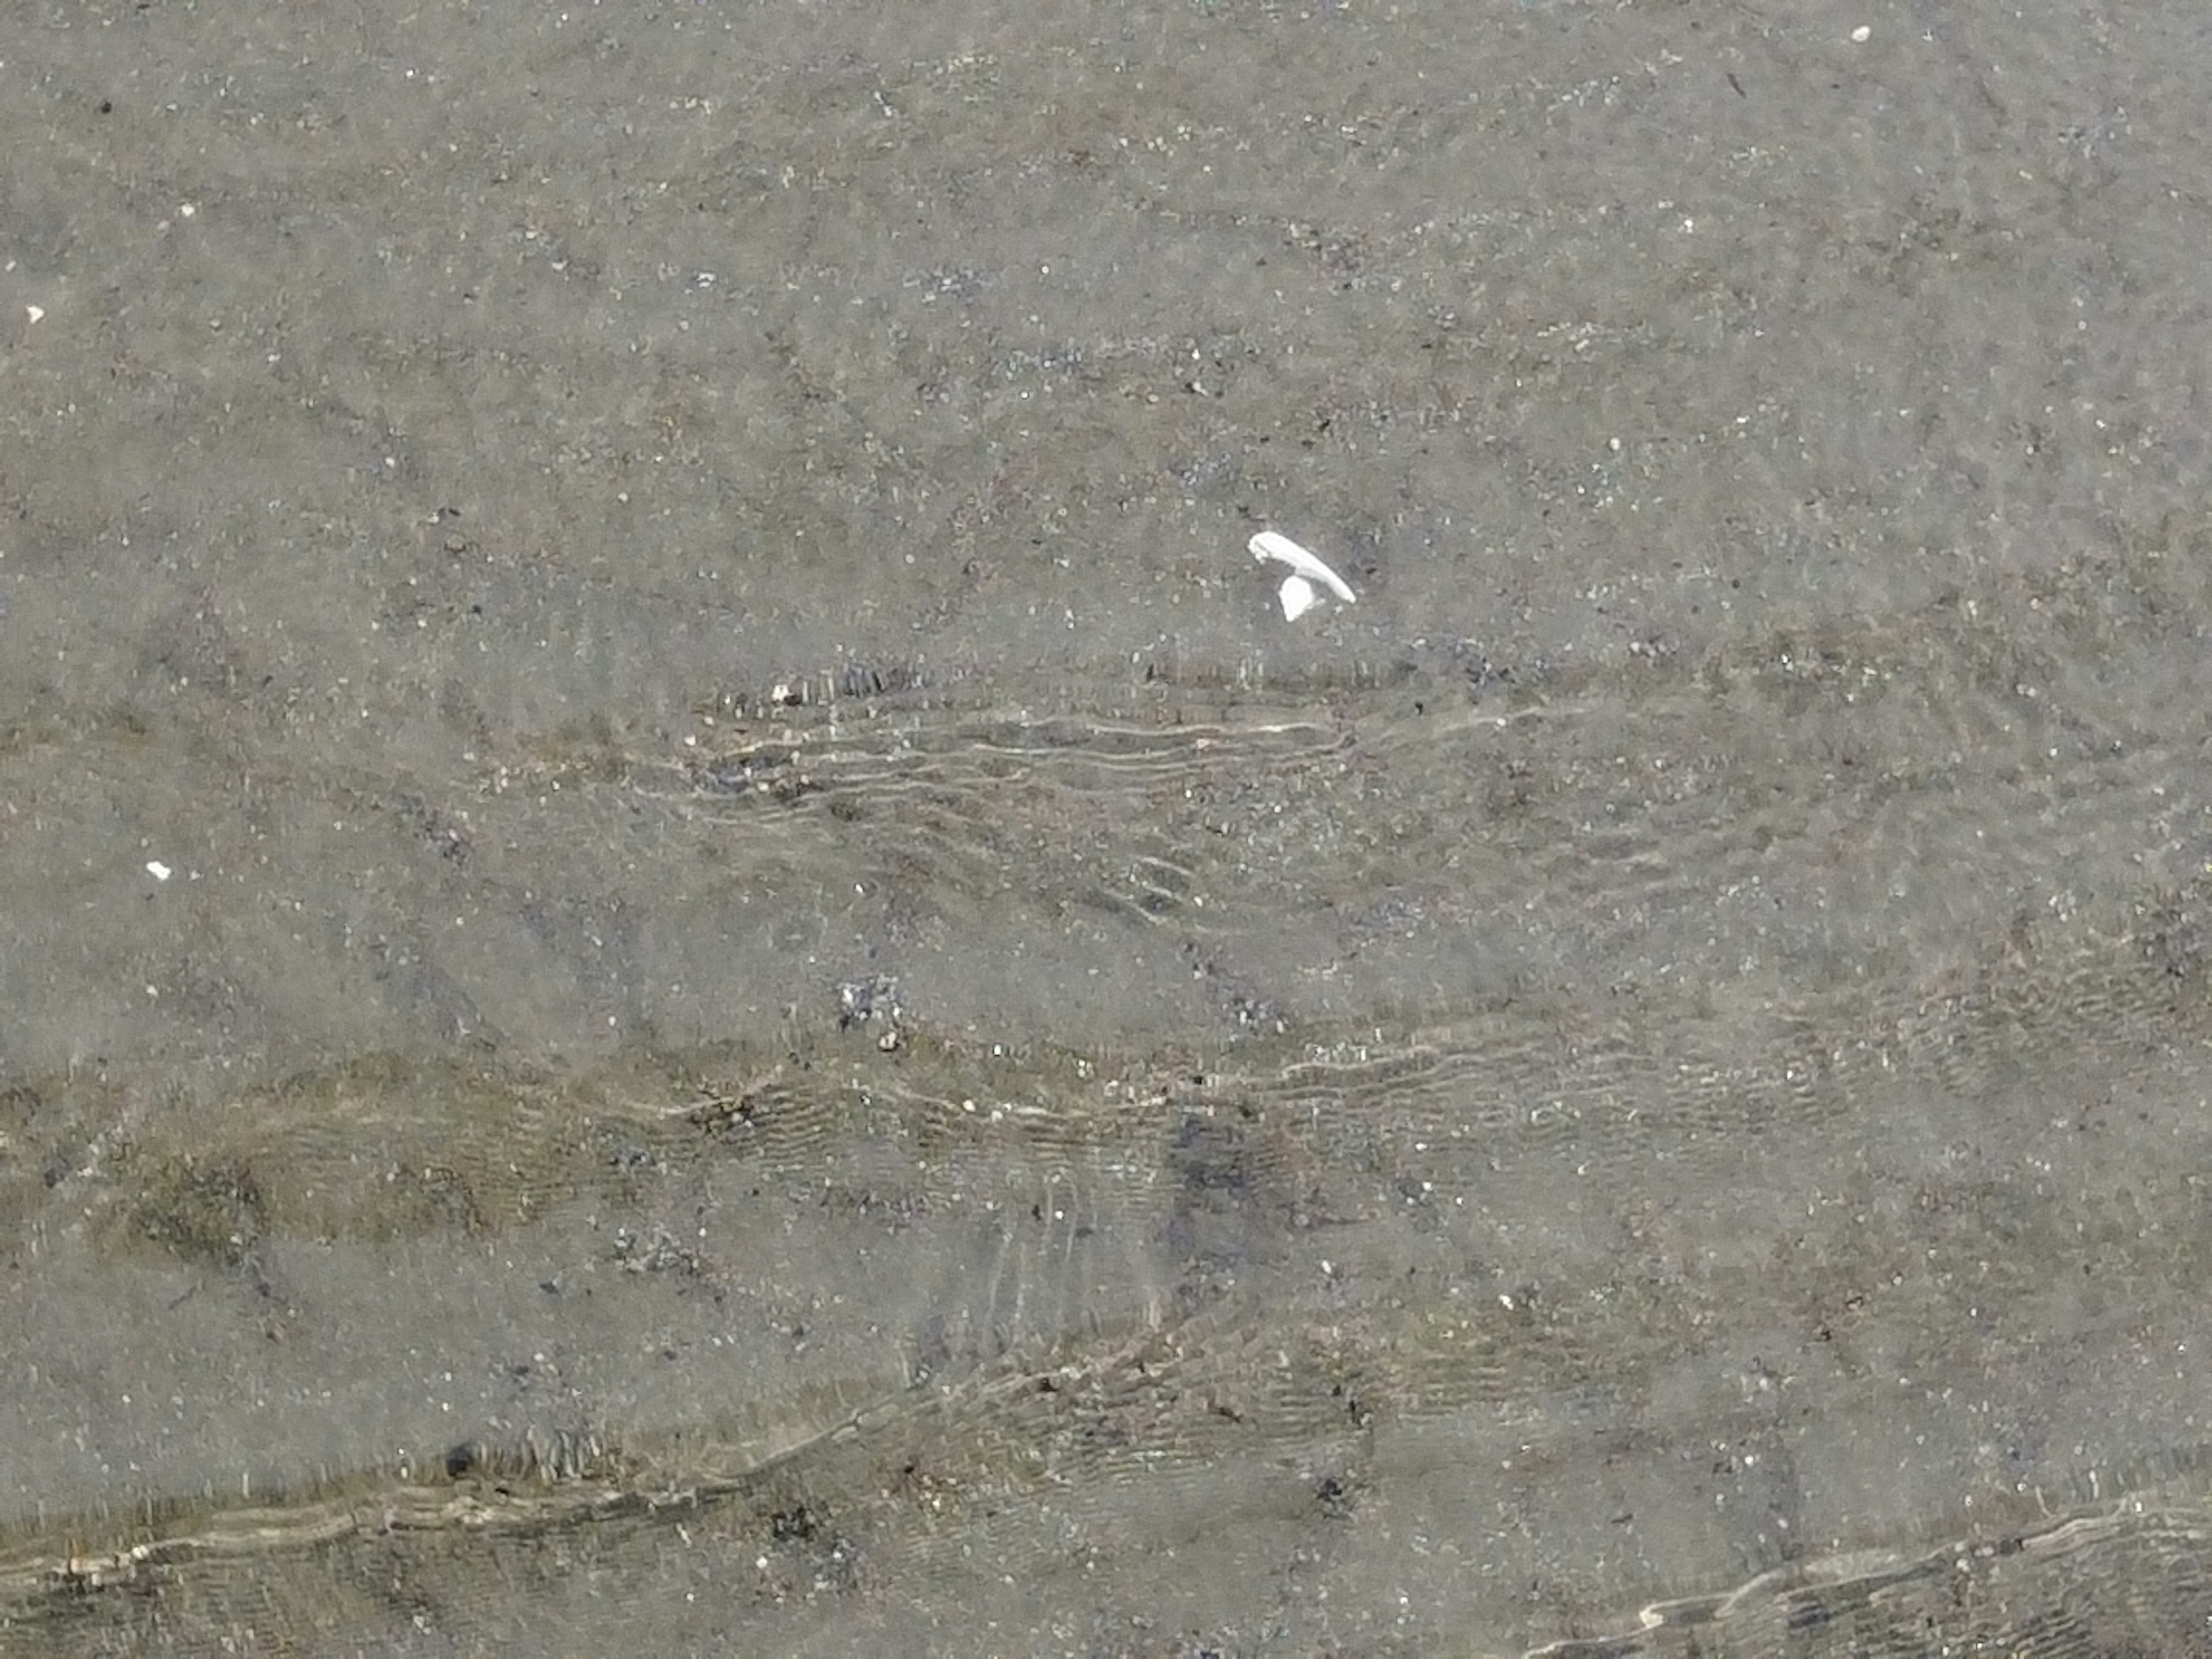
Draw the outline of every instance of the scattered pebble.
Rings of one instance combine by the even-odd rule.
[[[839,1027],[842,1030],[878,1021],[884,1028],[878,1035],[876,1046],[887,1054],[900,1047],[903,1010],[898,997],[898,981],[892,975],[872,975],[866,978],[843,983],[839,986]]]

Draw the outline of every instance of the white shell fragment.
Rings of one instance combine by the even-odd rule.
[[[1295,620],[1315,603],[1316,596],[1311,585],[1304,577],[1294,574],[1285,579],[1279,589],[1279,598],[1286,620]]]
[[[1324,562],[1300,544],[1273,531],[1262,531],[1252,536],[1248,545],[1254,556],[1262,562],[1275,561],[1289,565],[1294,574],[1280,592],[1286,615],[1294,617],[1311,604],[1315,596],[1310,583],[1320,582],[1346,604],[1355,602],[1354,592]],[[1298,591],[1294,593],[1291,583],[1297,583]]]

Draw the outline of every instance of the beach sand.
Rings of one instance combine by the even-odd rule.
[[[2194,12],[1329,4],[710,4],[53,9],[0,21],[0,1652],[1255,1654],[2204,1651],[2212,1063],[2212,506],[2207,500],[2209,44]],[[1358,592],[1289,620],[1247,540],[1270,528],[1314,550]]]

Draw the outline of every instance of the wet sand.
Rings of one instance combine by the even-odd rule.
[[[2212,1136],[2212,507],[2207,504],[2206,43],[2181,6],[2063,17],[1340,6],[787,8],[444,9],[375,28],[295,9],[91,10],[0,25],[0,881],[1,1652],[1917,1652],[1976,1641],[2060,1653],[2203,1651],[2208,1136]],[[1272,527],[1315,549],[1358,593],[1287,621],[1246,539]]]

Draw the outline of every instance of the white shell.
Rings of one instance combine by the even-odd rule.
[[[1279,589],[1279,599],[1286,620],[1295,620],[1315,603],[1316,597],[1314,588],[1304,577],[1294,574],[1285,578]]]
[[[1289,565],[1297,577],[1320,582],[1346,603],[1356,602],[1353,592],[1324,562],[1301,545],[1274,531],[1262,531],[1254,535],[1247,544],[1255,557],[1263,562],[1274,560]],[[1287,612],[1291,600],[1287,585],[1283,594]],[[1305,593],[1308,604],[1313,597],[1310,586]]]

